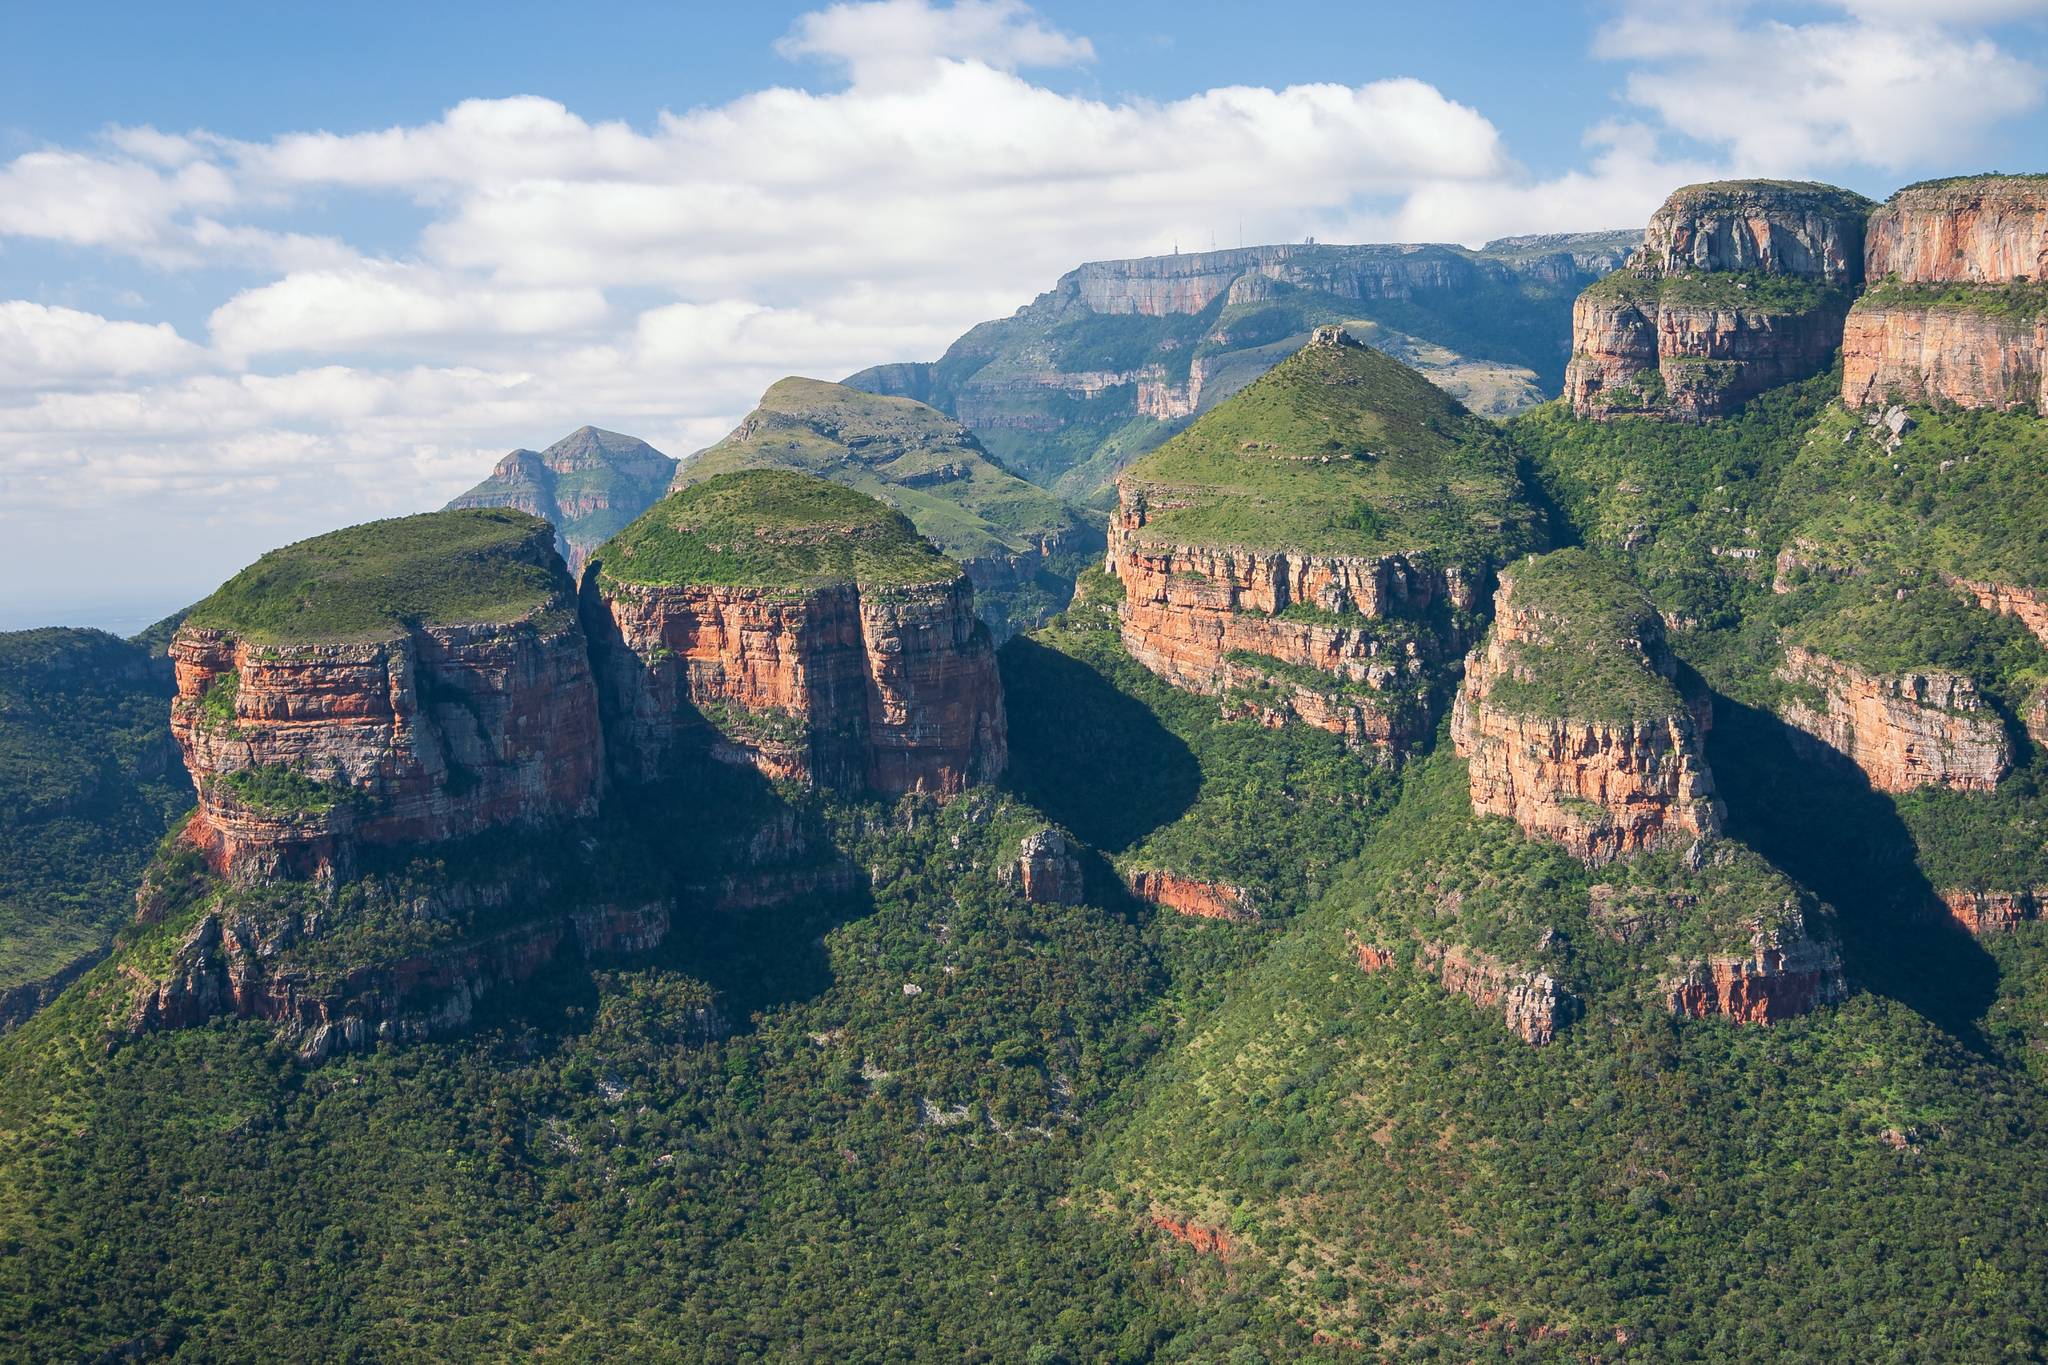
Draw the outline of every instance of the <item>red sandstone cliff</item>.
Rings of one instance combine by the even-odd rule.
[[[1219,881],[1206,881],[1156,869],[1134,869],[1127,874],[1127,883],[1133,895],[1141,900],[1188,916],[1245,922],[1259,920],[1260,913],[1253,895],[1247,889]]]
[[[1145,534],[1149,503],[1145,489],[1119,482],[1119,507],[1110,525],[1109,568],[1125,588],[1119,615],[1122,639],[1133,658],[1179,687],[1237,698],[1234,709],[1260,711],[1272,723],[1291,717],[1343,736],[1348,744],[1394,758],[1426,738],[1430,721],[1426,699],[1433,669],[1464,646],[1454,627],[1443,637],[1421,619],[1439,604],[1464,613],[1473,607],[1477,590],[1461,570],[1399,555],[1360,557],[1154,543]],[[1332,614],[1354,614],[1378,622],[1402,617],[1400,630],[1285,619],[1279,614],[1295,604]],[[1288,667],[1321,674],[1329,681],[1305,681]]]
[[[626,583],[596,573],[586,577],[585,608],[596,641],[614,764],[629,780],[651,780],[681,748],[701,745],[720,758],[753,765],[771,777],[893,794],[916,790],[952,795],[1001,771],[1007,756],[1006,723],[992,645],[974,617],[972,587],[964,576],[937,585],[868,590],[846,583],[803,592],[742,587],[661,586]]]
[[[2009,929],[2018,924],[2041,918],[2048,903],[2048,886],[2016,891],[1987,891],[1964,888],[1953,888],[1939,893],[1945,909],[1954,921],[1974,934],[1983,935]]]
[[[1991,791],[2013,764],[2012,746],[2001,718],[1981,699],[1969,677],[1943,672],[1910,673],[1892,677],[1879,676],[1803,648],[1790,646],[1776,676],[1800,690],[1780,708],[1784,721],[1861,768],[1877,790],[1897,793],[1931,785],[1966,791]]]
[[[1593,865],[1653,847],[1690,842],[1719,833],[1721,818],[1701,743],[1706,709],[1696,714],[1670,689],[1671,710],[1626,720],[1585,719],[1543,708],[1524,710],[1502,699],[1503,685],[1527,677],[1523,650],[1579,648],[1558,638],[1577,634],[1581,627],[1517,593],[1518,569],[1503,570],[1495,601],[1495,623],[1486,643],[1469,658],[1452,717],[1452,740],[1467,761],[1474,811],[1513,818],[1528,834],[1560,844],[1581,860]],[[1641,613],[1632,638],[1599,641],[1598,647],[1638,656],[1643,670],[1668,680],[1676,669],[1654,612]]]
[[[1802,937],[1783,942],[1761,936],[1748,953],[1715,955],[1666,982],[1666,1004],[1673,1014],[1696,1018],[1720,1016],[1742,1023],[1767,1024],[1808,1013],[1822,1005],[1838,1002],[1847,994],[1838,949],[1831,943]]]
[[[1726,414],[1768,388],[1807,377],[1826,368],[1840,339],[1851,287],[1862,278],[1865,199],[1828,186],[1749,181],[1689,186],[1674,193],[1651,219],[1642,247],[1621,271],[1583,292],[1575,304],[1565,394],[1576,415],[1589,418],[1642,415],[1699,422]],[[1707,286],[1713,276],[1732,272],[1793,277],[1812,283],[1808,290],[1750,294],[1746,281]]]
[[[241,876],[307,876],[322,870],[345,872],[358,845],[431,842],[498,827],[592,814],[600,792],[603,746],[584,636],[573,615],[553,607],[508,625],[422,626],[390,640],[365,643],[257,645],[224,632],[186,627],[169,647],[178,678],[171,725],[199,793],[199,806],[186,831],[217,870]],[[238,790],[238,778],[280,769],[327,788],[313,801],[292,803]]]
[[[2048,276],[2048,181],[2017,177],[1978,177],[1905,188],[1871,215],[1865,269],[1874,288],[1850,313],[1844,335],[1844,401],[1853,406],[1903,402],[1972,409],[2024,408],[2048,415],[2048,306],[2038,288]]]

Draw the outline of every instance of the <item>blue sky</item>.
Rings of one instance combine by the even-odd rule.
[[[357,5],[8,5],[0,75],[0,628],[58,619],[128,626],[189,601],[267,547],[341,523],[436,506],[513,445],[542,445],[585,421],[633,431],[680,455],[716,438],[773,378],[932,355],[973,321],[1010,311],[1078,261],[1248,238],[1477,241],[1507,232],[1636,225],[1678,183],[1721,174],[1812,175],[1880,196],[1908,179],[1972,169],[2042,169],[2048,0],[1856,0],[1798,5],[1369,3],[1266,5],[887,0],[839,5]]]

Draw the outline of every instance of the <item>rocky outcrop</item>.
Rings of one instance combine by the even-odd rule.
[[[1132,869],[1125,879],[1133,895],[1146,902],[1187,916],[1243,922],[1255,921],[1261,917],[1256,901],[1249,889],[1218,881],[1206,881],[1159,869]]]
[[[295,964],[294,948],[319,935],[320,926],[288,920],[262,927],[250,916],[208,911],[188,932],[161,978],[140,980],[127,1017],[131,1034],[193,1026],[224,1014],[276,1023],[303,1060],[316,1062],[338,1051],[362,1051],[376,1042],[411,1042],[457,1030],[468,1024],[477,1002],[490,993],[529,980],[568,952],[587,959],[647,952],[664,941],[670,925],[667,905],[651,903],[631,906],[598,906],[540,919],[451,947],[346,969],[315,972]]]
[[[1144,488],[1124,480],[1110,531],[1109,568],[1125,588],[1119,614],[1121,637],[1135,660],[1180,687],[1235,698],[1235,711],[1259,713],[1270,722],[1293,718],[1340,735],[1353,747],[1395,758],[1426,739],[1432,720],[1426,699],[1434,671],[1464,648],[1456,617],[1474,607],[1477,589],[1464,569],[1402,554],[1356,557],[1156,543],[1144,531],[1154,502]],[[1289,607],[1309,609],[1289,620]]]
[[[1048,828],[1033,832],[1020,842],[1017,861],[1004,871],[1005,878],[1014,882],[1026,900],[1038,904],[1080,904],[1085,898],[1083,869],[1072,840],[1059,830]]]
[[[888,794],[920,790],[948,796],[999,773],[1007,758],[1007,731],[993,648],[974,616],[972,587],[964,575],[943,583],[868,590],[848,582],[806,591],[747,587],[636,584],[599,575],[586,578],[585,611],[594,637],[615,769],[631,781],[651,780],[684,749],[707,750],[721,759],[752,765],[772,778]]]
[[[1998,283],[2048,280],[2048,178],[2037,176],[1987,176],[1932,182],[1902,189],[1872,213],[1868,225],[1866,263],[1868,278],[1874,282],[1891,278],[1903,283]]]
[[[1862,279],[1866,220],[1871,205],[1859,195],[1822,184],[1766,181],[1730,181],[1688,186],[1673,193],[1652,217],[1631,266],[1665,273],[1742,271],[1812,278],[1852,284]]]
[[[1952,580],[1955,586],[1969,592],[1982,609],[2015,617],[2032,634],[2044,644],[2048,644],[2048,593],[1994,582],[1958,578]]]
[[[1948,914],[1955,922],[1975,935],[1985,935],[2007,930],[2021,923],[2043,918],[2044,906],[2048,906],[2048,886],[2015,891],[2004,891],[1957,888],[1941,891],[1939,897]]]
[[[1571,1020],[1577,1001],[1548,973],[1503,962],[1492,955],[1465,946],[1426,941],[1418,954],[1421,965],[1436,977],[1445,989],[1464,996],[1483,1009],[1499,1009],[1508,1030],[1534,1047],[1552,1042],[1558,1028]]]
[[[1495,624],[1484,646],[1470,656],[1453,711],[1452,740],[1467,763],[1474,811],[1513,819],[1526,833],[1561,845],[1585,863],[1596,864],[1658,846],[1689,844],[1719,832],[1722,819],[1701,743],[1709,713],[1704,704],[1689,707],[1669,683],[1677,670],[1658,618],[1645,604],[1624,621],[1584,622],[1549,604],[1541,589],[1523,591],[1522,580],[1539,570],[1524,566],[1503,570],[1495,600]],[[1620,654],[1619,667],[1640,672],[1647,704],[1636,713],[1605,718],[1589,709],[1610,697],[1538,694],[1539,651],[1582,653],[1589,649]]]
[[[1191,1218],[1181,1218],[1169,1213],[1159,1212],[1151,1216],[1152,1226],[1200,1254],[1212,1256],[1225,1261],[1233,1259],[1237,1251],[1235,1241],[1226,1230],[1200,1223]]]
[[[394,638],[356,643],[257,644],[229,632],[185,626],[169,646],[178,679],[171,724],[200,798],[186,834],[221,872],[240,877],[309,876],[322,871],[345,873],[358,846],[427,843],[512,824],[534,824],[593,813],[601,788],[603,744],[584,635],[572,613],[553,606],[509,624],[416,627]]]
[[[1886,289],[1860,300],[1847,316],[1843,339],[1844,401],[1853,408],[1905,403],[1972,410],[2024,409],[2048,414],[2048,315],[2010,312],[1998,307],[1974,306],[1970,295],[1917,298],[1908,290]]]
[[[1789,646],[1776,676],[1792,688],[1779,713],[1790,726],[1860,767],[1876,790],[1900,793],[1927,785],[1963,791],[1990,791],[2012,766],[2013,749],[2002,720],[1965,676],[1935,670],[1882,677],[1799,646]]]
[[[1870,205],[1858,195],[1826,186],[1770,180],[1702,184],[1678,190],[1653,216],[1642,247],[1624,269],[1582,292],[1574,306],[1566,396],[1577,416],[1592,418],[1638,415],[1698,422],[1722,416],[1767,389],[1825,370],[1840,340],[1852,289],[1862,278],[1864,221]]]
[[[2048,414],[2048,228],[2048,180],[2041,177],[1969,177],[1909,187],[1897,193],[1870,217],[1865,270],[1874,287],[1850,312],[1844,336],[1844,401],[1854,407],[1903,402],[1967,409],[2022,409]]]
[[[1747,1024],[1768,1024],[1804,1014],[1844,998],[1846,990],[1839,953],[1833,943],[1801,937],[1780,942],[1775,936],[1761,936],[1748,953],[1715,955],[1666,982],[1666,1004],[1673,1014],[1691,1018],[1722,1017]]]
[[[1728,414],[1759,393],[1825,370],[1841,340],[1849,303],[1846,294],[1830,294],[1806,308],[1784,310],[1763,304],[1694,302],[1663,297],[1653,283],[1641,289],[1588,291],[1573,306],[1571,358],[1564,392],[1576,416],[1599,419],[1633,415],[1699,422]]]

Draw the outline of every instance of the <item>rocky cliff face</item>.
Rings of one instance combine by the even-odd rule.
[[[1020,842],[1016,864],[1005,871],[1005,879],[1014,882],[1026,900],[1038,904],[1080,904],[1085,898],[1084,871],[1073,841],[1061,831],[1047,828],[1028,835]]]
[[[1853,286],[1862,279],[1865,201],[1849,192],[1817,185],[1751,180],[1691,186],[1674,193],[1652,219],[1643,245],[1624,269],[1583,292],[1573,306],[1572,357],[1565,379],[1566,396],[1579,417],[1649,416],[1698,422],[1724,415],[1762,391],[1825,369],[1838,345]]]
[[[1970,678],[1940,671],[1882,677],[1798,646],[1790,646],[1776,676],[1796,690],[1780,711],[1784,721],[1861,768],[1877,791],[1902,792],[1929,785],[1964,791],[1990,791],[2013,765],[2012,745],[2000,716],[1983,701]]]
[[[1007,756],[1007,732],[992,646],[974,618],[972,588],[964,576],[940,585],[866,592],[854,584],[836,585],[805,593],[742,587],[644,585],[609,581],[586,588],[617,769],[631,780],[649,780],[684,746],[708,746],[717,757],[753,765],[772,778],[893,794],[918,790],[951,795],[1000,772]]]
[[[1767,1024],[1808,1013],[1822,1005],[1838,1002],[1847,994],[1839,953],[1832,943],[1798,937],[1788,942],[1761,939],[1748,954],[1715,955],[1666,982],[1666,1003],[1672,1013],[1691,1018],[1724,1017],[1741,1023]]]
[[[1257,920],[1260,914],[1255,898],[1248,889],[1218,881],[1206,881],[1159,869],[1134,869],[1127,874],[1127,884],[1135,898],[1188,916],[1245,922]]]
[[[1844,401],[1854,408],[1903,403],[1970,409],[2022,408],[2048,414],[2048,315],[2009,312],[1993,307],[1973,307],[1968,296],[1939,302],[1914,298],[1912,291],[1887,288],[1859,301],[1847,316],[1843,337]]]
[[[1429,942],[1422,944],[1419,961],[1448,991],[1465,996],[1483,1009],[1499,1009],[1507,1029],[1534,1047],[1553,1041],[1557,1030],[1571,1018],[1577,1002],[1547,973],[1506,963],[1491,955],[1463,946]]]
[[[2048,886],[2014,891],[1979,890],[1968,888],[1953,888],[1939,893],[1943,906],[1954,921],[1975,935],[1987,935],[2009,929],[2020,923],[2040,919],[2048,902]]]
[[[1470,656],[1451,719],[1453,742],[1468,764],[1473,809],[1513,819],[1529,834],[1557,843],[1591,865],[1662,845],[1683,845],[1719,833],[1721,820],[1702,746],[1706,709],[1688,706],[1669,682],[1676,669],[1657,616],[1643,603],[1619,599],[1625,615],[1556,597],[1554,580],[1597,572],[1598,566],[1583,554],[1570,552],[1503,571],[1495,600],[1495,623],[1485,645]],[[1601,661],[1578,657],[1591,652],[1610,654],[1621,683],[1634,683],[1645,704],[1602,717],[1593,709],[1619,690],[1608,680],[1585,670],[1585,695],[1575,695],[1569,680],[1555,689],[1544,685],[1552,670],[1582,671]]]
[[[1690,186],[1674,192],[1651,218],[1642,245],[1630,264],[1667,274],[1682,272],[1757,272],[1853,283],[1862,278],[1867,200],[1833,187],[1804,183],[1738,180]]]
[[[1844,338],[1844,400],[1853,407],[1905,402],[1973,409],[2021,408],[2048,414],[2048,295],[2041,288],[2048,271],[2048,181],[2038,177],[1970,177],[1902,189],[1871,216],[1865,268],[1873,288],[1850,312]]]
[[[1425,739],[1431,719],[1425,699],[1433,672],[1464,646],[1455,618],[1473,607],[1477,589],[1464,570],[1398,554],[1363,557],[1153,543],[1144,533],[1153,500],[1142,487],[1119,484],[1119,507],[1110,527],[1109,569],[1124,586],[1119,628],[1132,657],[1178,686],[1237,698],[1235,709],[1256,711],[1272,722],[1293,718],[1340,735],[1352,746],[1387,757],[1397,756]],[[1362,618],[1352,625],[1282,616],[1290,607]]]
[[[1988,176],[1934,182],[1903,188],[1870,216],[1866,272],[1872,282],[1893,278],[1902,283],[2004,283],[2020,280],[2040,281],[2048,276],[2048,178]]]
[[[199,793],[199,807],[186,831],[219,871],[239,876],[307,876],[322,870],[346,873],[354,847],[432,842],[509,824],[542,822],[591,814],[600,793],[603,745],[584,636],[572,613],[552,608],[507,625],[425,626],[391,639],[361,643],[255,644],[230,632],[187,626],[171,642],[179,692],[172,708],[172,728]]]

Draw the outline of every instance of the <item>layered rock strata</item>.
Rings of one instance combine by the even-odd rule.
[[[1865,199],[1824,185],[1751,181],[1690,186],[1673,194],[1652,218],[1642,247],[1622,270],[1582,292],[1574,306],[1566,395],[1576,415],[1593,419],[1633,414],[1699,422],[1724,415],[1765,390],[1826,369],[1839,342],[1852,288],[1862,279]]]
[[[199,793],[199,807],[186,831],[218,871],[238,876],[308,876],[324,870],[345,875],[356,846],[429,843],[511,824],[533,824],[591,814],[600,795],[603,747],[585,639],[573,613],[551,606],[513,623],[415,627],[396,638],[356,643],[257,644],[232,632],[187,626],[169,646],[178,680],[171,725]]]
[[[2021,923],[2043,918],[2044,906],[2048,906],[2048,886],[2015,891],[1978,890],[1969,888],[1954,888],[1938,893],[1950,918],[1973,934],[1980,936],[2005,931]]]
[[[1028,834],[1020,843],[1016,862],[1004,872],[1006,879],[1014,882],[1025,899],[1038,904],[1080,904],[1085,898],[1084,871],[1072,840],[1061,831],[1048,828]]]
[[[1432,676],[1465,645],[1456,622],[1475,605],[1477,590],[1467,570],[1420,555],[1349,556],[1159,543],[1146,534],[1148,516],[1162,503],[1140,485],[1124,481],[1110,529],[1109,568],[1125,588],[1119,616],[1121,639],[1135,660],[1180,687],[1234,698],[1236,708],[1275,723],[1292,718],[1342,736],[1352,747],[1394,757],[1426,739],[1431,719],[1426,699]]]
[[[1133,895],[1143,901],[1187,916],[1245,922],[1257,920],[1260,916],[1255,896],[1245,888],[1223,882],[1198,879],[1159,869],[1134,869],[1127,874],[1126,882]]]
[[[1847,994],[1839,952],[1833,943],[1801,937],[1782,942],[1774,937],[1760,937],[1747,954],[1716,954],[1666,982],[1666,1004],[1673,1014],[1691,1018],[1722,1017],[1744,1024],[1769,1024],[1812,1012],[1820,1006],[1839,1002]]]
[[[1000,772],[1007,755],[1007,731],[992,645],[974,615],[972,585],[964,576],[936,585],[865,590],[857,584],[830,585],[807,593],[750,587],[649,585],[592,578],[585,609],[593,617],[615,764],[629,780],[652,780],[680,750],[704,747],[720,759],[752,765],[773,779],[891,794],[922,790],[949,796]]]
[[[1901,189],[1870,217],[1865,270],[1874,288],[1850,312],[1844,336],[1844,401],[1854,407],[1901,402],[1968,409],[2021,409],[2048,414],[2048,234],[2048,180],[2041,177],[1970,177]]]
[[[1991,791],[2012,766],[2013,748],[2001,717],[1980,697],[1972,680],[1959,674],[1931,671],[1883,677],[1799,646],[1789,646],[1776,676],[1792,689],[1779,714],[1790,726],[1861,768],[1875,790],[1897,793],[1932,785],[1960,791]]]
[[[1676,670],[1657,615],[1644,604],[1622,621],[1584,622],[1550,604],[1540,589],[1523,590],[1522,580],[1545,569],[1504,569],[1495,596],[1495,624],[1484,646],[1470,656],[1453,711],[1451,737],[1467,763],[1474,810],[1513,819],[1527,834],[1559,844],[1581,860],[1594,865],[1650,848],[1691,842],[1718,834],[1722,819],[1701,743],[1709,713],[1704,705],[1688,706],[1669,682]],[[1539,685],[1552,654],[1573,655],[1590,650],[1615,653],[1620,670],[1640,672],[1640,688],[1649,703],[1627,714],[1600,715],[1601,694],[1574,696]]]

